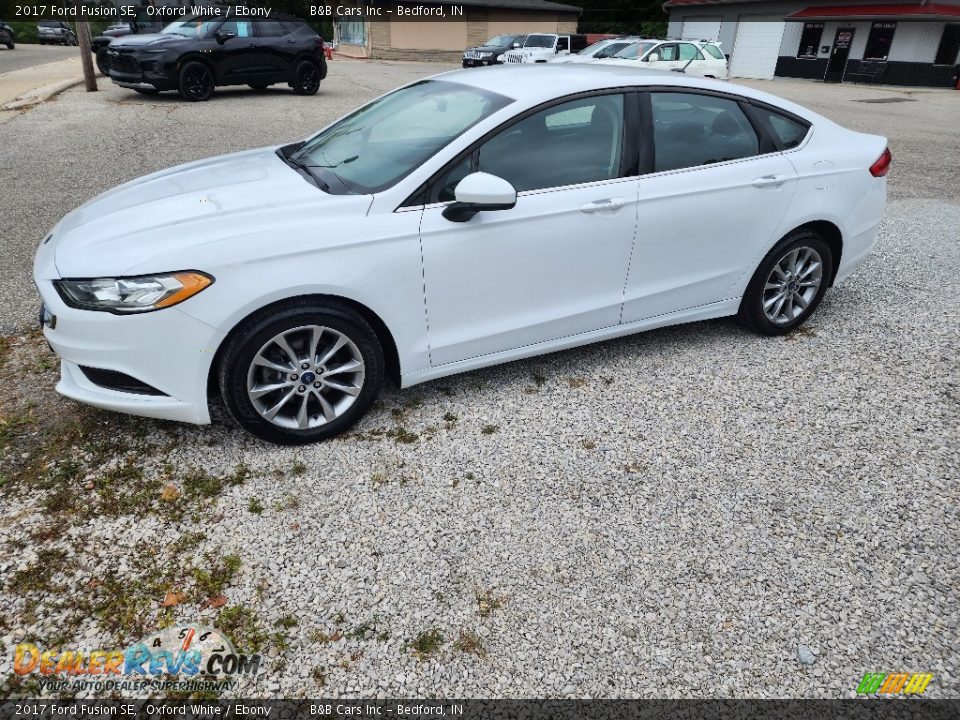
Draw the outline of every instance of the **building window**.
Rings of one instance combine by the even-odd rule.
[[[366,46],[366,23],[362,21],[337,21],[336,26],[337,36],[340,43],[354,45]]]
[[[949,23],[945,26],[937,52],[934,64],[939,65],[952,65],[956,64],[960,50],[960,23]]]
[[[797,54],[797,58],[810,58],[815,59],[818,54],[818,49],[821,41],[824,28],[824,23],[805,23],[803,29]]]
[[[865,60],[887,60],[895,31],[897,23],[893,22],[875,22],[872,26],[867,42],[863,58]]]

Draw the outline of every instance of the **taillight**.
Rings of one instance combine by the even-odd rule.
[[[886,148],[879,158],[870,166],[869,171],[875,177],[885,177],[889,171],[892,160],[892,155],[888,147]]]

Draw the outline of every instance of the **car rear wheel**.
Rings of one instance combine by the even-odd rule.
[[[303,95],[313,95],[318,92],[321,80],[320,75],[320,70],[314,62],[307,60],[300,62],[297,66],[294,77],[293,88],[296,94]]]
[[[303,444],[326,439],[342,433],[362,417],[376,398],[382,385],[384,372],[383,353],[375,332],[360,315],[341,305],[297,301],[253,318],[234,332],[222,354],[218,377],[222,397],[232,417],[244,428],[260,438],[279,444]]]
[[[205,101],[209,99],[213,93],[215,85],[213,74],[209,67],[200,61],[192,61],[185,64],[180,73],[179,84],[179,90],[181,97],[192,102]]]
[[[833,257],[829,245],[816,233],[806,229],[789,234],[764,258],[751,280],[742,300],[738,316],[740,320],[755,331],[765,335],[782,335],[801,325],[816,310],[824,295],[833,275]]]

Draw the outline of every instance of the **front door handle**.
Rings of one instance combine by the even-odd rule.
[[[752,183],[754,187],[762,188],[763,187],[780,186],[789,180],[791,176],[785,175],[768,175],[754,179]]]
[[[619,198],[612,198],[585,203],[580,208],[581,212],[588,213],[592,213],[604,211],[613,211],[621,208],[626,204],[626,200]]]

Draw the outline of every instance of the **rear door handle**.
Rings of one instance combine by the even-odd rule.
[[[627,202],[621,198],[611,198],[602,200],[585,203],[580,208],[581,212],[590,213],[605,211],[612,211],[622,208]]]
[[[791,179],[788,175],[768,175],[754,179],[752,183],[754,187],[762,188],[760,187],[779,186]]]

